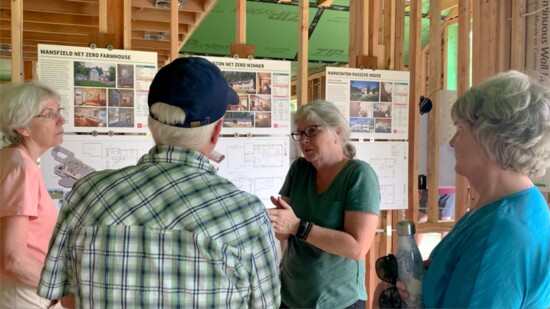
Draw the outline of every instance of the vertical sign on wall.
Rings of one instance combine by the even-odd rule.
[[[528,73],[542,74],[543,76],[550,77],[550,46],[549,33],[550,0],[528,0],[527,11],[527,26],[526,55],[526,68]]]

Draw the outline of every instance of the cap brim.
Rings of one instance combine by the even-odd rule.
[[[228,86],[227,104],[228,105],[235,105],[239,104],[240,100],[239,96],[235,90],[232,87]]]

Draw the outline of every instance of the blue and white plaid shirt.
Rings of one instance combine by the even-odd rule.
[[[280,285],[277,253],[270,221],[264,206],[255,196],[239,190],[229,181],[217,175],[215,169],[203,155],[194,151],[171,146],[156,146],[134,166],[92,173],[77,183],[63,205],[50,245],[38,290],[39,295],[49,299],[56,299],[68,294],[74,294],[79,308],[278,308],[280,301]]]

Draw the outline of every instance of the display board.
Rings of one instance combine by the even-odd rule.
[[[234,106],[230,106],[224,117],[224,123],[221,134],[241,135],[290,134],[290,83],[291,79],[290,72],[291,67],[289,61],[223,58],[219,57],[204,57],[219,67],[228,82],[239,95],[240,103]]]
[[[218,164],[219,168],[218,173],[231,181],[240,189],[258,196],[268,209],[274,207],[270,201],[270,196],[277,196],[289,169],[290,156],[289,141],[289,136],[271,137],[264,137],[220,138],[215,150],[224,155],[226,157]]]
[[[356,158],[364,161],[370,164],[376,172],[379,182],[381,194],[381,210],[408,209],[408,203],[407,198],[408,182],[408,142],[351,142],[356,148]]]
[[[148,131],[147,125],[148,109],[147,98],[150,84],[157,70],[157,53],[125,50],[119,50],[38,44],[38,64],[37,69],[38,79],[46,83],[59,92],[61,98],[60,105],[64,109],[63,115],[67,122],[64,127],[66,132],[85,132],[144,133]]]
[[[326,67],[326,100],[335,103],[349,121],[352,138],[397,139],[401,140],[408,139],[409,88],[409,72],[378,70]]]

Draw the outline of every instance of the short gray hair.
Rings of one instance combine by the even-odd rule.
[[[345,156],[351,159],[355,157],[356,151],[355,147],[349,142],[350,136],[350,129],[348,121],[337,107],[333,103],[322,100],[316,100],[300,107],[297,111],[294,116],[295,121],[302,119],[312,120],[317,122],[333,131],[339,127],[341,130],[341,142]]]
[[[9,143],[15,144],[19,144],[23,142],[23,138],[14,130],[18,128],[24,128],[28,126],[33,117],[39,114],[45,105],[47,100],[54,98],[59,101],[60,97],[58,93],[48,86],[38,81],[31,81],[23,83],[9,83],[0,86],[0,130]]]
[[[511,170],[532,177],[542,176],[550,162],[550,87],[522,73],[515,71],[509,71],[498,75],[477,86],[473,87],[457,100],[452,108],[451,114],[454,121],[465,121],[471,124],[474,135],[494,162],[502,168]]]
[[[192,128],[184,128],[168,125],[171,124],[183,123],[186,116],[185,112],[180,108],[160,102],[151,105],[150,113],[154,114],[157,120],[153,119],[149,114],[148,123],[149,127],[154,139],[157,144],[178,146],[181,147],[196,150],[200,149],[209,139],[213,132],[217,121],[213,123],[204,126]],[[223,119],[217,120],[219,121],[223,121]]]

